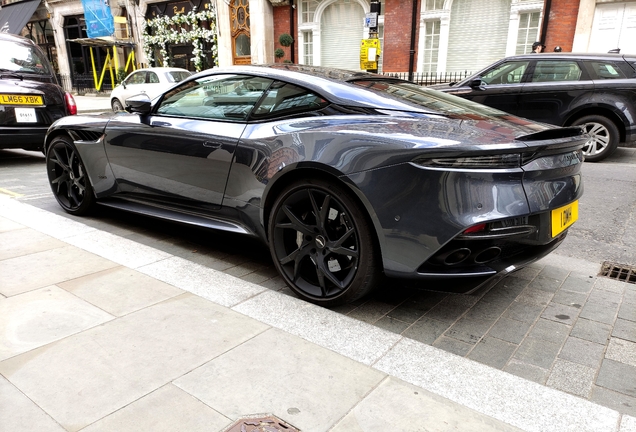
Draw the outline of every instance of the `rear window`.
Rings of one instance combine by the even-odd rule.
[[[190,76],[190,73],[183,71],[173,71],[168,73],[167,75],[169,82],[180,82],[184,80]]]
[[[34,46],[14,42],[5,40],[0,40],[0,71],[5,71],[19,73],[27,73],[45,75],[52,75],[48,60],[40,50]]]
[[[383,80],[357,80],[350,83],[375,91],[382,93],[401,102],[425,108],[434,113],[453,115],[472,115],[477,114],[483,116],[502,116],[509,115],[501,111],[455,96],[407,82]]]
[[[590,67],[593,79],[599,79],[603,80],[608,79],[622,79],[629,78],[634,75],[626,71],[624,67],[616,62],[604,61],[589,61],[588,64]]]

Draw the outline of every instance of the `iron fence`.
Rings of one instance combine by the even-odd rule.
[[[93,74],[75,74],[73,75],[57,75],[59,84],[67,91],[73,91],[79,94],[92,93],[97,93]],[[111,93],[110,92],[113,88],[109,75],[105,75],[99,92]]]
[[[463,72],[453,72],[431,73],[413,73],[413,77],[412,82],[421,85],[426,86],[436,84],[440,84],[452,82],[458,82],[472,75],[472,72],[465,71]],[[409,80],[409,72],[387,72],[382,75],[398,78],[405,80]]]

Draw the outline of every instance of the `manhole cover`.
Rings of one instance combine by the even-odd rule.
[[[223,431],[224,432],[299,432],[301,431],[273,415],[266,416],[260,415],[256,415],[254,416],[248,416],[238,420]]]
[[[636,267],[614,263],[606,261],[607,262],[603,262],[599,276],[602,276],[621,281],[629,283],[636,284]]]

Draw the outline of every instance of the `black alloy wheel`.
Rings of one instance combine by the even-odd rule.
[[[88,177],[83,163],[76,149],[68,137],[61,136],[54,139],[48,149],[46,156],[47,169],[50,186],[56,199],[62,208],[70,214],[81,215],[88,213],[94,205],[95,199],[92,186]]]
[[[374,249],[374,234],[367,219],[357,203],[343,187],[320,180],[304,180],[293,183],[285,188],[274,203],[269,220],[269,246],[276,267],[290,288],[301,298],[323,306],[333,306],[353,301],[369,293],[378,281],[378,254]]]
[[[114,112],[124,111],[124,108],[122,104],[117,98],[113,99],[111,105]]]
[[[595,162],[603,160],[615,152],[618,146],[620,135],[617,126],[609,119],[605,117],[597,115],[589,115],[580,118],[574,121],[572,125],[579,125],[583,126],[584,130],[590,137],[582,149],[586,161]]]

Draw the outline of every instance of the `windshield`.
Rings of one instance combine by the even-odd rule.
[[[33,46],[28,45],[5,40],[0,40],[0,70],[18,73],[29,73],[45,75],[51,75],[48,61],[40,50]]]
[[[411,83],[399,81],[381,80],[357,80],[352,82],[353,84],[373,90],[384,94],[408,104],[423,107],[433,112],[448,115],[478,115],[490,117],[499,117],[509,115],[501,111],[455,96],[424,87]]]

